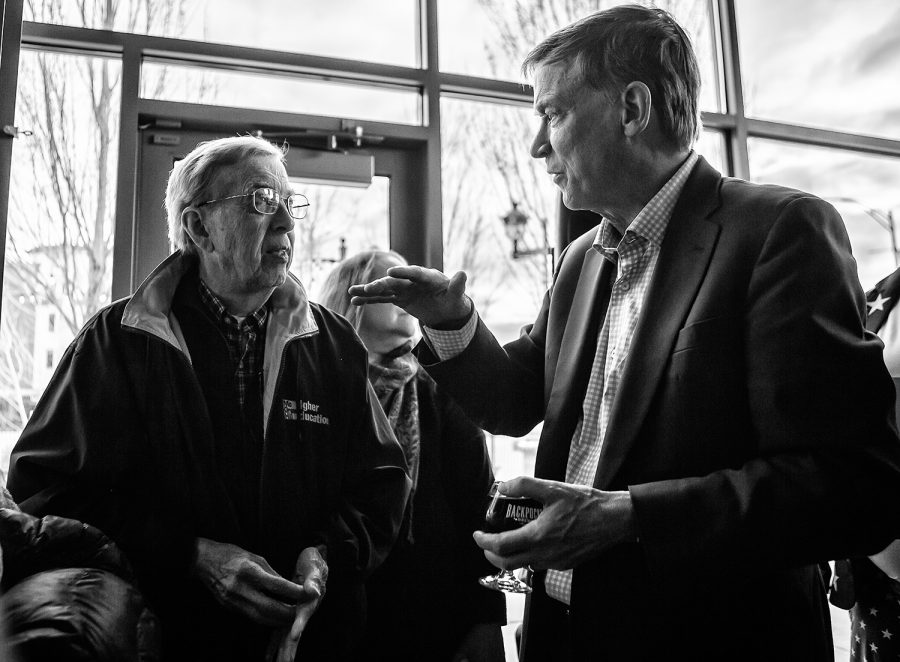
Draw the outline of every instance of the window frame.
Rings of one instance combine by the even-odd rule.
[[[531,87],[512,82],[441,72],[438,54],[438,0],[418,0],[419,39],[417,45],[421,67],[409,67],[161,37],[21,21],[23,0],[5,0],[0,67],[0,115],[2,126],[13,125],[19,47],[115,57],[122,61],[122,77],[113,259],[113,299],[129,294],[133,288],[136,203],[138,194],[139,128],[148,117],[187,117],[194,122],[214,121],[221,108],[146,99],[139,97],[141,66],[145,58],[229,69],[331,79],[363,85],[402,87],[419,91],[421,126],[373,122],[359,122],[367,129],[399,144],[412,140],[424,144],[423,155],[426,188],[422,234],[425,238],[422,262],[439,269],[443,266],[442,223],[440,98],[450,96],[524,106],[531,106]],[[900,141],[746,117],[744,108],[734,0],[709,0],[710,14],[721,55],[721,76],[726,112],[701,112],[704,128],[722,132],[726,146],[727,174],[749,179],[748,138],[756,137],[900,158]],[[12,137],[4,134],[0,143],[0,253],[4,254]],[[230,118],[266,117],[266,121],[287,126],[294,120],[291,114],[227,108]],[[330,130],[343,130],[345,121],[319,117],[320,124]]]
[[[24,0],[4,0],[0,12],[0,128],[0,195],[0,292],[2,292],[5,260],[6,230],[13,145],[15,134],[15,109],[20,46],[22,35],[22,20]]]

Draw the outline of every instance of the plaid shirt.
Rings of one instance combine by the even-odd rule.
[[[209,309],[226,341],[231,362],[234,369],[234,377],[242,410],[250,389],[256,389],[258,399],[262,393],[262,373],[264,357],[265,335],[268,308],[267,303],[240,321],[228,312],[221,300],[199,279],[199,297]]]
[[[591,373],[583,405],[583,412],[572,439],[566,473],[566,483],[592,486],[612,407],[620,382],[631,343],[654,271],[668,223],[678,197],[699,156],[693,151],[679,169],[638,214],[622,236],[605,217],[600,223],[593,248],[617,265],[617,276],[613,285],[606,317],[600,331]],[[566,604],[570,603],[572,570],[548,570],[545,585],[548,595]]]

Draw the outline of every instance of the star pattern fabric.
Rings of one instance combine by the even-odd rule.
[[[866,293],[866,317],[865,324],[868,329],[878,331],[889,317],[896,302],[897,287],[900,283],[896,271],[891,276],[881,281],[873,288]]]
[[[875,298],[870,301],[867,301],[867,306],[869,310],[868,314],[871,315],[877,311],[884,312],[884,308],[885,304],[889,301],[891,297],[883,297],[879,291]]]
[[[856,602],[850,611],[851,623],[850,658],[851,662],[900,662],[900,582],[892,580],[867,560],[854,561]]]
[[[838,592],[842,600],[835,600],[836,591],[832,590],[831,601],[837,606],[850,609],[851,622],[850,655],[851,662],[900,662],[900,583],[888,577],[866,557],[835,562],[837,578],[851,589]],[[900,268],[878,283],[866,295],[866,328],[877,333],[885,343],[884,356],[886,365],[896,385],[900,385],[900,316],[892,312],[900,293]],[[842,584],[838,580],[836,586],[839,590]]]

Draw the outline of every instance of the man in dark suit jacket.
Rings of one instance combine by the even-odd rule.
[[[894,392],[881,358],[881,345],[863,326],[864,301],[843,223],[833,207],[807,193],[724,178],[691,150],[698,132],[698,68],[689,40],[671,16],[660,9],[626,6],[596,13],[548,37],[527,57],[524,71],[533,75],[536,111],[542,120],[530,152],[544,160],[569,209],[591,209],[604,217],[599,227],[574,241],[562,255],[555,279],[535,322],[517,340],[501,348],[479,319],[464,291],[465,277],[414,267],[392,269],[387,278],[351,289],[357,303],[389,301],[404,307],[424,324],[426,340],[419,357],[439,383],[488,431],[522,435],[543,419],[534,477],[507,481],[502,491],[539,498],[546,506],[540,518],[513,532],[474,535],[490,560],[501,567],[537,567],[525,624],[522,660],[816,660],[832,658],[828,610],[817,562],[846,552],[875,553],[896,536],[900,522],[900,445],[890,417]]]

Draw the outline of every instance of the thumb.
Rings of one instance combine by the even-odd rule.
[[[304,591],[307,595],[310,601],[316,601],[321,599],[323,593],[322,580],[320,573],[318,571],[314,571],[304,582],[303,587]]]
[[[465,284],[467,280],[467,276],[465,272],[461,271],[457,271],[451,278],[448,285],[448,293],[455,297],[463,297],[465,294]]]
[[[526,476],[522,476],[505,481],[500,484],[499,489],[500,493],[507,496],[532,498],[545,503],[550,491],[550,481],[546,481]]]

